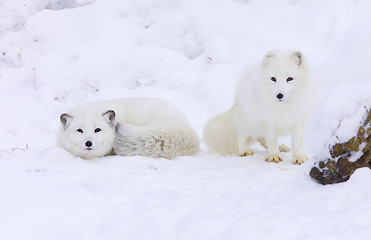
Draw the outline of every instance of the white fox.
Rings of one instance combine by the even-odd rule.
[[[307,117],[313,111],[317,101],[317,90],[304,57],[300,51],[269,51],[261,63],[251,68],[240,80],[236,93],[235,103],[229,110],[211,119],[206,125],[204,131],[204,139],[210,153],[249,155],[255,153],[249,146],[257,140],[267,149],[268,153],[266,160],[270,162],[277,162],[282,161],[278,151],[290,151],[289,147],[285,145],[279,146],[278,141],[279,136],[291,134],[291,139],[294,163],[301,164],[308,159],[303,148],[303,138]]]
[[[109,154],[132,155],[140,155],[154,157],[172,158],[182,155],[195,155],[199,150],[199,141],[197,136],[191,128],[183,116],[175,106],[164,100],[155,99],[125,98],[121,99],[85,104],[74,108],[60,116],[61,123],[61,130],[59,136],[59,141],[60,145],[77,157],[88,159],[104,156]]]

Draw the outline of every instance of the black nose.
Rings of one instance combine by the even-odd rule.
[[[91,141],[88,141],[85,143],[86,147],[91,147],[93,145]]]
[[[283,98],[283,94],[281,93],[279,93],[276,97],[280,100]]]

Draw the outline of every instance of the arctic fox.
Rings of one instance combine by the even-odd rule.
[[[300,51],[269,51],[261,63],[251,68],[240,80],[236,93],[235,103],[230,109],[211,119],[206,125],[204,131],[204,139],[210,153],[229,154],[238,154],[242,156],[250,155],[255,152],[249,146],[257,141],[267,148],[268,154],[266,158],[268,162],[277,162],[282,161],[278,151],[290,151],[289,147],[285,145],[278,146],[278,137],[291,134],[293,163],[302,164],[308,159],[303,149],[303,138],[307,117],[313,111],[316,104],[317,94],[316,87],[305,59]]]
[[[61,126],[59,137],[59,141],[60,145],[77,157],[88,159],[112,154],[127,155],[140,155],[154,157],[161,157],[170,159],[182,155],[195,155],[199,150],[199,141],[197,136],[188,124],[184,117],[175,106],[164,100],[156,99],[126,98],[86,104],[71,109],[68,113],[64,113],[60,116]]]

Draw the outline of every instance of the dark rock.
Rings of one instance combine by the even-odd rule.
[[[344,143],[338,143],[332,146],[330,150],[331,158],[324,160],[320,161],[317,166],[313,167],[310,172],[310,176],[315,179],[322,184],[330,184],[343,182],[347,181],[354,172],[359,168],[366,167],[371,168],[371,109],[367,111],[367,115],[364,122],[361,125],[358,130],[357,135],[352,138],[348,141]],[[362,154],[357,160],[353,161],[349,161],[349,158],[352,154],[352,152],[358,152],[362,149]]]

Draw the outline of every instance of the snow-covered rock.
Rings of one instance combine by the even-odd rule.
[[[349,123],[341,122],[338,129],[335,131],[334,136],[337,140],[328,146],[331,157],[327,159],[320,159],[316,166],[312,168],[310,175],[322,184],[329,184],[343,182],[349,180],[350,177],[357,169],[365,167],[371,168],[371,109],[368,110],[365,106],[364,110],[363,119],[361,122],[355,135],[345,142],[339,142],[339,139],[342,139],[344,135],[348,135],[349,129],[352,129]],[[353,122],[358,122],[357,116],[352,115]]]

